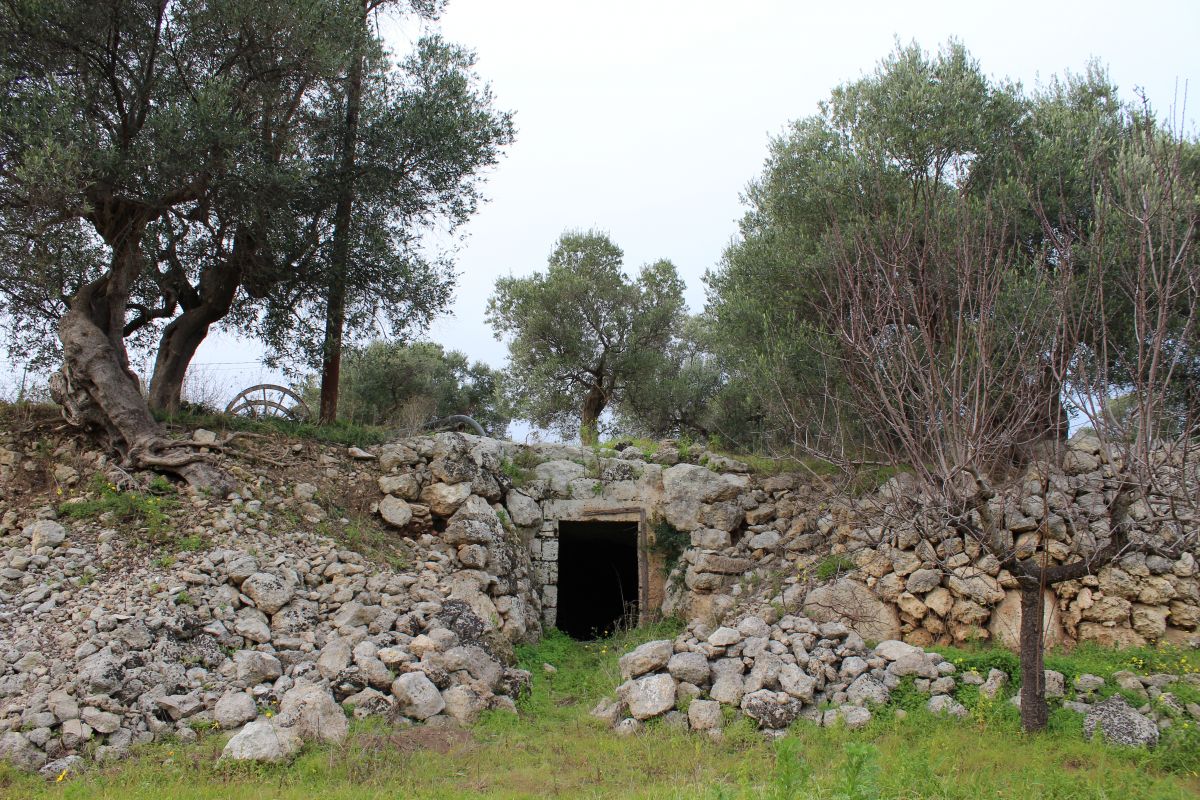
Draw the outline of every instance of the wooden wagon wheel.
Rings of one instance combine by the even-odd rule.
[[[306,421],[311,418],[311,411],[300,397],[288,387],[271,384],[261,384],[244,389],[226,406],[226,413],[255,418],[279,418],[299,422]]]

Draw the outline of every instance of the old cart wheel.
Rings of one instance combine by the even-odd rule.
[[[260,384],[243,390],[226,406],[226,413],[255,418],[278,418],[298,422],[306,421],[311,418],[311,411],[300,397],[288,387],[270,384]]]

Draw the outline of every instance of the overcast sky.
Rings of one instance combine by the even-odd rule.
[[[448,38],[477,50],[479,72],[491,85],[500,108],[514,110],[518,136],[484,186],[488,201],[473,220],[458,258],[460,277],[453,313],[434,323],[428,338],[501,367],[506,348],[494,340],[482,316],[496,276],[541,270],[557,237],[566,228],[602,228],[625,252],[628,271],[661,257],[673,260],[687,284],[687,301],[694,312],[704,305],[702,274],[718,261],[742,211],[738,193],[761,170],[769,139],[781,132],[788,121],[811,114],[835,85],[868,73],[901,40],[934,49],[953,36],[963,42],[989,75],[1033,84],[1064,71],[1082,71],[1090,57],[1101,59],[1127,98],[1142,86],[1158,109],[1168,110],[1191,82],[1192,108],[1200,107],[1200,2],[875,2],[815,3],[751,0],[736,3],[699,1],[451,0],[439,26]],[[220,335],[204,345],[196,358],[227,387],[253,382],[268,374],[252,364],[260,355],[259,347]],[[396,50],[405,51],[419,31],[411,26],[385,24],[383,31]],[[1187,124],[1195,131],[1196,112],[1187,109]]]

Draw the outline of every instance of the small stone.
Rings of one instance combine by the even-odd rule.
[[[211,445],[217,443],[217,433],[203,428],[198,428],[193,431],[192,438],[194,442],[204,445]]]
[[[268,615],[273,614],[290,601],[294,593],[292,586],[277,575],[264,572],[258,572],[245,579],[241,586],[241,592],[251,599],[259,610]]]
[[[1045,697],[1049,699],[1060,698],[1065,697],[1065,676],[1060,672],[1052,670],[1044,670],[1044,687]]]
[[[250,650],[242,650],[236,652],[233,657],[236,668],[236,677],[246,685],[251,686],[268,681],[273,681],[282,675],[282,665],[278,658],[268,653]]]
[[[718,647],[727,647],[742,641],[743,636],[737,629],[729,627],[723,626],[713,632],[707,639],[708,643]]]
[[[184,694],[182,695],[168,695],[158,699],[157,704],[167,712],[171,719],[177,721],[192,716],[203,708],[203,703],[195,694]],[[85,720],[100,732],[105,732],[98,726],[88,720],[85,712]]]
[[[1001,690],[1008,682],[1008,677],[1007,673],[993,668],[989,670],[987,678],[983,684],[979,688],[980,694],[990,699],[995,699]]]
[[[675,680],[668,674],[657,674],[646,676],[635,680],[627,681],[618,688],[617,693],[629,710],[630,715],[639,720],[644,720],[663,714],[674,707],[676,696]]]
[[[707,730],[718,729],[723,726],[723,719],[720,702],[708,700],[693,700],[688,707],[688,720],[692,730]]]
[[[286,692],[280,700],[280,714],[273,720],[278,728],[292,728],[302,741],[321,741],[337,743],[343,741],[348,734],[348,722],[342,708],[327,690],[316,684],[302,684]]]
[[[121,717],[116,714],[89,707],[84,709],[82,713],[82,719],[86,723],[95,731],[102,734],[112,734],[120,728]]]
[[[37,520],[24,528],[24,534],[31,538],[31,551],[35,553],[43,547],[55,548],[62,544],[66,537],[66,529],[60,524],[51,520]]]
[[[711,670],[707,660],[701,653],[681,652],[672,655],[667,665],[668,670],[672,677],[679,681],[684,681],[699,686],[705,686],[710,682]]]
[[[929,712],[938,715],[948,715],[957,717],[964,720],[969,714],[966,708],[960,703],[948,695],[934,695],[927,703],[926,707]]]
[[[411,521],[413,516],[411,507],[406,501],[389,494],[380,501],[378,508],[381,517],[390,525],[396,528],[405,528]]]
[[[633,678],[666,667],[673,654],[673,642],[669,640],[656,640],[641,645],[634,650],[622,656],[618,663],[621,675],[625,679]]]

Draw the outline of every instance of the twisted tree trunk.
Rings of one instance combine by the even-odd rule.
[[[586,446],[593,446],[597,444],[599,439],[598,420],[607,404],[607,395],[600,387],[592,387],[585,397],[581,410],[581,421],[580,436],[582,444]]]
[[[153,409],[171,414],[177,413],[181,405],[182,388],[190,362],[213,324],[224,318],[230,309],[241,281],[240,255],[236,250],[232,257],[209,270],[201,277],[197,301],[184,303],[184,311],[164,328],[157,353],[149,394],[149,405]]]
[[[51,380],[52,397],[62,406],[65,417],[74,424],[99,429],[109,437],[112,446],[131,468],[159,469],[179,475],[192,485],[224,494],[234,486],[231,477],[185,444],[167,441],[141,394],[137,377],[129,367],[123,332],[129,290],[140,266],[138,246],[146,221],[141,215],[115,215],[111,212],[97,227],[102,233],[115,231],[115,235],[105,237],[113,249],[109,272],[77,291],[59,325],[59,337],[63,345],[64,364]]]

